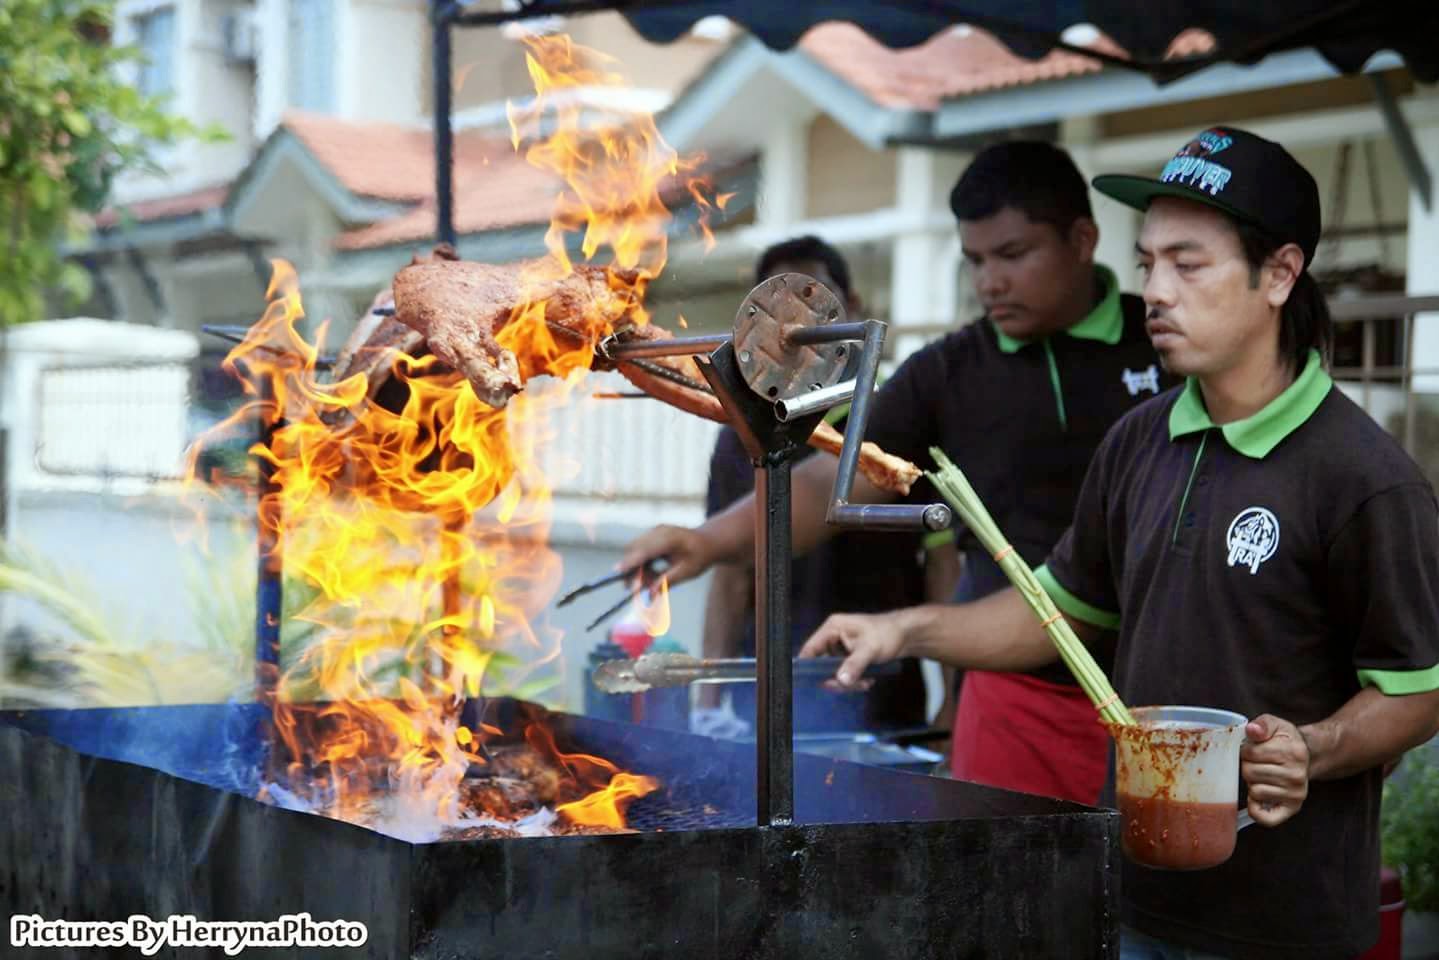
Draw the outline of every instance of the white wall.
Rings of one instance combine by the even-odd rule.
[[[1415,131],[1418,147],[1433,179],[1430,207],[1426,209],[1417,191],[1411,191],[1408,207],[1407,267],[1407,292],[1414,294],[1439,295],[1439,122],[1423,125]],[[1414,364],[1416,369],[1439,369],[1439,314],[1429,313],[1416,316],[1414,330]],[[1431,374],[1414,378],[1415,391],[1430,393],[1439,392],[1439,375]]]
[[[412,124],[417,118],[430,81],[427,69],[428,59],[421,55],[430,48],[431,38],[425,5],[414,0],[350,0],[340,3],[340,36],[337,40],[337,112],[345,118]]]
[[[136,19],[159,8],[174,7],[176,17],[174,37],[172,111],[200,125],[216,124],[229,132],[229,141],[206,145],[193,139],[158,152],[157,157],[166,172],[163,177],[129,176],[117,183],[114,198],[121,203],[181,193],[231,180],[246,165],[252,153],[253,76],[249,67],[227,63],[222,50],[221,15],[246,5],[238,0],[120,0],[116,8],[114,41],[119,46],[136,42]],[[128,76],[132,83],[137,75],[132,70]]]

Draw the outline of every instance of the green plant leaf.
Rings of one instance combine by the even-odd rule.
[[[78,110],[69,109],[62,112],[62,121],[66,130],[76,136],[85,137],[92,131],[93,127],[88,117]]]

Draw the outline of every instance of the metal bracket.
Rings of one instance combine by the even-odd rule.
[[[147,260],[138,247],[128,247],[126,253],[128,262],[138,275],[152,305],[158,313],[163,315],[166,311],[165,299],[160,284],[150,268]]]
[[[1412,130],[1382,72],[1367,75],[1372,85],[1375,99],[1407,174],[1412,188],[1417,192],[1426,211],[1432,210],[1432,179],[1428,168],[1413,136]]]

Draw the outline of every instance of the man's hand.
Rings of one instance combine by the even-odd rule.
[[[626,548],[620,562],[620,570],[637,568],[661,557],[667,557],[670,565],[665,574],[671,587],[701,575],[715,562],[713,546],[706,535],[699,529],[662,525],[651,529],[630,543]]]
[[[1310,751],[1305,738],[1294,724],[1266,713],[1249,722],[1245,729],[1246,743],[1240,748],[1241,774],[1248,787],[1248,813],[1262,826],[1273,827],[1282,823],[1298,812],[1307,795],[1310,766]]]
[[[892,614],[863,615],[859,614],[838,614],[830,616],[802,647],[799,657],[846,656],[835,676],[827,685],[844,691],[865,690],[874,682],[862,676],[870,665],[891,661],[901,656],[904,636],[897,617]]]

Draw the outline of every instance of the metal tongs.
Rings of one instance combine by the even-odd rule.
[[[653,558],[642,565],[620,570],[582,584],[561,598],[555,606],[562,607],[585,595],[614,583],[625,582],[638,578],[637,585],[620,600],[602,612],[584,628],[587,633],[617,613],[651,587],[669,567],[668,557]]]
[[[756,680],[756,660],[752,658],[701,659],[682,653],[646,653],[635,659],[610,660],[598,665],[593,674],[593,681],[600,690],[610,694],[642,692],[654,687],[681,686],[693,683],[717,683],[752,682]],[[794,676],[822,679],[835,675],[844,657],[816,657],[793,660]],[[872,677],[897,673],[901,669],[898,660],[869,667],[863,676]]]

